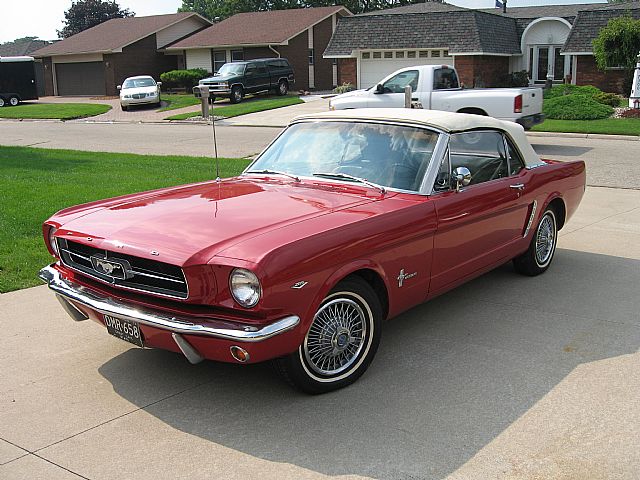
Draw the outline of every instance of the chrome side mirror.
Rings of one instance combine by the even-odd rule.
[[[116,86],[117,90],[121,90],[122,86],[121,85],[117,85],[117,88]]]
[[[470,170],[466,167],[461,166],[454,169],[453,174],[453,178],[456,184],[456,191],[460,192],[462,188],[467,186],[470,184],[472,177]]]
[[[378,94],[383,94],[384,92],[384,88],[382,84],[377,84],[376,86],[375,93]]]

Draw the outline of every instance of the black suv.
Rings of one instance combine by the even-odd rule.
[[[288,91],[294,84],[294,77],[293,70],[287,59],[280,58],[259,59],[233,62],[224,64],[214,76],[200,80],[199,84],[209,86],[210,92],[210,103],[214,101],[215,97],[225,97],[230,98],[231,103],[240,103],[245,94],[267,91],[273,91],[280,95],[286,95]],[[200,95],[196,88],[196,96]]]

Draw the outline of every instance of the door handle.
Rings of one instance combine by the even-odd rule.
[[[510,185],[510,188],[513,189],[520,190],[524,190],[525,186],[523,183],[520,183],[516,184]]]

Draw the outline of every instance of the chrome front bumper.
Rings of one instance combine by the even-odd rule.
[[[228,321],[220,319],[208,319],[202,323],[195,323],[192,318],[170,315],[156,310],[134,307],[121,301],[97,293],[68,279],[64,279],[59,271],[51,265],[40,270],[39,276],[56,294],[64,309],[77,321],[86,320],[86,315],[73,306],[72,301],[100,313],[122,318],[146,325],[169,331],[176,334],[192,334],[242,342],[259,342],[293,329],[300,321],[299,316],[287,316],[259,329],[253,325],[233,324]]]

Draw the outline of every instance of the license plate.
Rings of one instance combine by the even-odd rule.
[[[120,339],[142,347],[144,346],[142,334],[137,323],[127,320],[106,315],[104,315],[104,322],[107,328],[108,333]]]

